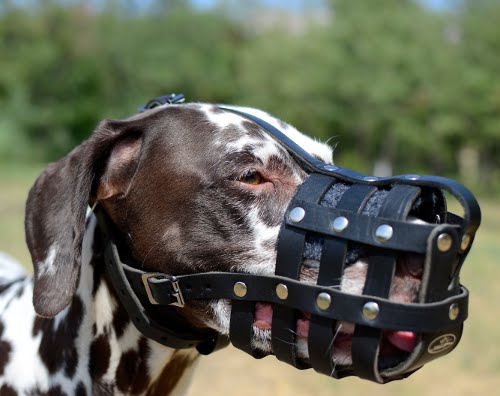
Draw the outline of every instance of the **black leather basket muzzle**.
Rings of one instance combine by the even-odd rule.
[[[143,272],[133,261],[119,256],[119,237],[101,209],[97,213],[104,242],[107,271],[120,299],[137,328],[148,337],[172,348],[190,348],[196,346],[201,353],[207,354],[227,344],[227,338],[209,329],[195,330],[182,317],[182,308],[186,301],[194,299],[208,300],[231,299],[230,339],[234,346],[258,358],[263,355],[253,344],[256,302],[273,304],[271,333],[272,349],[277,358],[300,369],[313,368],[318,372],[337,378],[353,375],[380,383],[405,378],[429,361],[447,354],[458,344],[468,312],[468,290],[459,283],[459,272],[472,244],[481,216],[477,202],[468,189],[453,180],[432,176],[406,175],[388,178],[369,177],[353,171],[324,163],[313,157],[277,129],[260,118],[233,109],[220,107],[253,120],[288,150],[309,176],[299,188],[287,209],[278,239],[275,275],[256,275],[243,273],[213,272],[174,276],[167,274]],[[399,264],[408,254],[422,261],[421,284],[416,302],[399,302],[389,298]],[[351,347],[352,365],[338,365],[332,358],[338,326],[342,322],[355,324]],[[341,279],[346,268],[360,260],[367,263],[366,280],[361,294],[349,294],[341,291]],[[383,354],[384,333],[388,332],[403,331],[416,335],[415,347],[386,358]],[[301,359],[297,354],[296,322],[305,313],[310,316],[307,343],[309,359]],[[302,265],[316,266],[317,277],[316,284],[299,281]],[[463,216],[447,212],[445,193],[453,195],[463,207]]]
[[[353,375],[380,383],[406,377],[429,361],[449,353],[459,342],[468,312],[468,290],[459,284],[459,272],[471,245],[480,220],[480,210],[475,198],[465,187],[452,180],[431,176],[406,175],[390,178],[371,177],[319,161],[304,151],[271,125],[249,114],[242,114],[259,124],[281,143],[311,175],[299,188],[289,206],[279,235],[274,282],[242,281],[248,290],[255,288],[273,296],[266,301],[274,303],[271,332],[273,352],[278,359],[301,369],[312,367],[318,372],[337,378]],[[389,296],[399,261],[409,256],[422,260],[423,266],[418,301],[404,303],[392,301]],[[230,339],[234,345],[258,358],[261,353],[252,346],[255,303],[244,297],[233,299]],[[405,331],[417,334],[416,346],[410,351],[383,358],[380,353],[385,331]],[[351,349],[352,363],[348,366],[338,366],[332,357],[339,322],[355,323]],[[340,292],[341,280],[345,267],[361,259],[369,264],[361,296]],[[306,362],[297,356],[296,322],[306,312],[311,315],[307,342],[309,358]],[[311,259],[319,268],[316,286],[298,282],[301,270]],[[464,206],[463,218],[447,212],[444,191],[453,195]]]

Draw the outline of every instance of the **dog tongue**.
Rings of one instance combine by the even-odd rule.
[[[408,352],[410,352],[415,348],[417,340],[416,339],[416,335],[414,332],[406,331],[390,331],[386,333],[386,337],[389,342],[401,350]]]
[[[256,303],[255,308],[255,314],[254,318],[255,320],[254,324],[258,327],[262,329],[267,330],[271,329],[272,318],[273,310],[271,304],[261,303]]]

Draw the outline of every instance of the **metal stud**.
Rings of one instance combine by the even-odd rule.
[[[376,229],[375,234],[376,239],[380,242],[385,242],[392,238],[393,234],[393,229],[390,225],[384,224],[382,224]]]
[[[324,292],[322,292],[318,294],[316,302],[318,307],[322,310],[325,310],[329,308],[331,304],[331,297],[328,293]]]
[[[340,217],[335,218],[332,224],[332,226],[333,230],[337,232],[341,232],[345,230],[347,227],[349,223],[348,219],[347,218],[343,216],[338,216]]]
[[[462,236],[461,246],[460,246],[462,251],[465,251],[469,246],[471,241],[471,237],[470,234],[464,234],[463,238]]]
[[[279,299],[283,300],[287,299],[288,295],[288,289],[286,285],[281,283],[276,286],[276,293]]]
[[[236,296],[240,297],[244,297],[247,293],[247,287],[245,283],[241,282],[236,282],[234,285],[233,289]]]
[[[299,207],[296,207],[290,211],[289,215],[289,219],[291,222],[298,223],[304,219],[305,215],[305,211],[303,208]]]
[[[336,171],[340,168],[338,166],[332,165],[325,165],[324,168],[325,170],[330,171]]]
[[[447,233],[443,233],[438,236],[437,241],[437,246],[440,252],[445,252],[449,251],[452,246],[453,241],[452,237],[448,234]]]
[[[363,306],[362,313],[366,320],[374,320],[378,316],[380,311],[379,306],[376,302],[368,302]]]
[[[460,311],[457,303],[454,303],[450,306],[449,311],[449,316],[450,320],[455,320],[458,316]]]
[[[419,175],[411,174],[407,175],[405,175],[404,178],[408,180],[417,180],[421,177]]]
[[[372,176],[365,176],[367,177],[363,177],[363,180],[371,182],[378,181],[378,177]]]

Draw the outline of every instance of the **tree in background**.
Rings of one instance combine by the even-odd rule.
[[[480,184],[489,189],[500,188],[500,25],[500,2],[492,0],[473,0],[449,1],[450,8],[434,11],[413,0],[396,0],[303,2],[300,10],[271,8],[261,1],[241,2],[226,0],[207,10],[196,9],[186,0],[151,0],[147,7],[136,1],[102,1],[91,7],[85,2],[40,1],[33,9],[16,2],[0,0],[0,160],[53,160],[88,136],[99,120],[106,117],[120,118],[133,112],[136,106],[159,94],[182,91],[191,100],[252,105],[268,110],[305,131],[337,145],[336,162],[367,172],[389,173],[420,172],[444,174]]]

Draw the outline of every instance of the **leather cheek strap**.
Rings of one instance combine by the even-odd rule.
[[[297,358],[296,353],[296,333],[297,321],[300,317],[300,312],[284,305],[274,305],[273,312],[272,330],[271,334],[273,351],[278,359],[292,365],[297,368],[302,369],[311,367]],[[275,275],[282,276],[297,280],[299,279],[306,236],[305,232],[289,225],[284,225],[280,231],[277,249],[277,257]],[[318,174],[312,174],[300,187],[289,206],[289,210],[296,206],[297,201],[304,201],[318,206],[320,200],[335,180],[329,177]]]
[[[430,303],[399,303],[379,297],[349,294],[331,288],[308,284],[281,276],[270,276],[239,273],[210,272],[174,277],[159,274],[157,278],[148,278],[148,284],[155,302],[160,305],[170,305],[178,300],[172,295],[172,282],[177,283],[186,301],[193,300],[208,300],[227,299],[241,301],[265,302],[285,306],[336,320],[342,320],[378,328],[392,330],[405,330],[419,332],[434,332],[453,327],[464,321],[468,315],[468,290],[463,286],[459,289],[458,294],[438,302]],[[133,289],[145,296],[146,294],[139,270],[129,268],[125,270],[129,279],[135,278]],[[364,305],[368,302],[376,302],[380,309],[379,315],[373,320],[367,320],[362,313]],[[324,292],[331,296],[332,303],[330,307],[324,310],[320,309],[316,303],[317,295]],[[281,283],[287,286],[288,296],[286,300],[280,299],[276,293],[276,286]],[[239,282],[246,284],[246,294],[240,297],[235,294],[234,286]],[[459,314],[453,319],[449,318],[449,309],[452,304],[457,304]]]
[[[344,374],[338,372],[335,361],[332,356],[335,340],[342,328],[337,329],[337,321],[333,321],[318,315],[311,315],[308,339],[308,343],[309,359],[313,367],[317,372],[337,378]],[[341,279],[343,275],[348,245],[348,241],[337,237],[327,237],[324,241],[317,284],[323,286],[327,286],[340,289]],[[371,196],[377,189],[372,186],[355,184],[344,192],[336,208],[359,213],[365,205]]]

